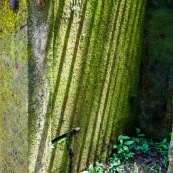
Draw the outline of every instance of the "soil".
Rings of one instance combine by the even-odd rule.
[[[167,171],[168,165],[164,165],[163,163],[164,159],[163,156],[155,154],[155,153],[150,151],[148,154],[135,154],[133,160],[132,158],[132,162],[133,166],[125,167],[125,172],[129,173],[133,171],[132,170],[134,171],[135,168],[136,172],[141,173],[166,173]]]

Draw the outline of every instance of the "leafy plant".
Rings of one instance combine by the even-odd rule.
[[[169,143],[165,137],[162,142],[158,143],[159,142],[155,143],[155,149],[158,155],[159,154],[163,156],[163,164],[166,165],[167,165],[168,161],[167,152],[168,154],[169,147]]]
[[[89,170],[90,173],[103,173],[104,172],[103,168],[103,164],[98,162],[96,162],[96,166],[94,168],[93,164],[90,165],[88,170]]]
[[[147,156],[152,153],[153,156],[158,156],[162,158],[162,162],[163,166],[168,164],[168,159],[167,154],[169,147],[169,143],[165,137],[161,142],[155,142],[151,139],[146,138],[144,134],[142,134],[139,128],[136,128],[136,137],[132,137],[122,135],[118,136],[117,142],[118,143],[113,145],[113,148],[114,152],[109,159],[109,164],[107,165],[97,162],[96,162],[95,166],[91,165],[88,169],[89,173],[113,173],[117,172],[122,173],[127,169],[128,173],[129,172],[129,168],[131,173],[136,173],[140,171],[138,170],[144,170],[144,172],[161,172],[161,168],[162,169],[160,165],[142,165],[137,165],[137,163],[132,159],[135,155],[139,154],[137,155]]]
[[[146,138],[145,139],[145,135],[140,133],[140,129],[138,128],[136,128],[137,137],[133,137],[132,140],[133,142],[134,140],[134,143],[131,147],[131,149],[135,149],[138,153],[142,152],[143,153],[147,153],[149,150],[149,144]]]
[[[134,153],[130,151],[130,148],[128,147],[134,143],[134,141],[132,141],[130,137],[121,135],[118,137],[119,144],[118,145],[114,144],[116,145],[113,145],[113,149],[116,149],[117,151],[117,158],[120,158],[118,159],[126,161],[133,157]]]
[[[94,169],[93,164],[91,164],[88,169],[89,172],[92,173],[94,172]]]

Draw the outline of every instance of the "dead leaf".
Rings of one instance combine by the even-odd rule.
[[[137,173],[138,173],[138,167],[136,162],[134,162],[134,171]]]

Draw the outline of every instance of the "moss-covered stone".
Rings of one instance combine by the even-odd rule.
[[[9,8],[10,6],[9,1],[1,1],[0,4],[0,69],[0,163],[0,172],[27,172],[28,164],[28,114],[27,110],[28,102],[28,91],[27,68],[27,62],[28,58],[27,49],[27,34],[26,23],[27,13],[26,2],[25,0],[21,0],[19,6],[18,10],[14,11]]]
[[[0,150],[1,162],[0,172],[27,172],[31,173],[54,172],[79,172],[83,169],[92,161],[98,159],[105,160],[110,151],[112,143],[118,134],[123,133],[126,129],[125,125],[133,121],[135,117],[141,53],[143,22],[145,7],[145,0],[116,0],[78,0],[74,1],[64,0],[54,1],[44,0],[27,0],[27,10],[25,0],[19,2],[19,7],[16,11],[9,10],[9,2],[0,2],[0,11],[2,11],[0,18],[2,24],[0,27],[0,38],[2,42],[0,49],[2,60],[0,67],[0,88],[2,88],[0,103],[0,137],[2,141]],[[53,149],[50,141],[56,138],[67,133],[64,141],[57,144]],[[81,129],[78,133],[71,133],[72,129],[78,127]]]
[[[58,7],[55,11],[56,19],[60,25],[55,22],[54,47],[54,59],[53,74],[52,118],[52,139],[66,132],[75,127],[80,127],[81,131],[72,138],[67,139],[67,147],[63,154],[63,160],[57,163],[53,161],[57,159],[58,148],[53,151],[51,155],[51,161],[48,169],[56,172],[65,163],[69,162],[69,167],[66,171],[70,168],[72,172],[78,172],[85,167],[88,163],[94,159],[98,159],[98,155],[106,150],[104,160],[108,154],[106,149],[110,144],[110,137],[113,138],[114,134],[122,133],[124,124],[134,119],[136,101],[130,104],[130,97],[134,95],[137,97],[137,92],[139,76],[140,56],[142,39],[143,21],[146,1],[137,1],[133,3],[127,0],[117,1],[93,1],[76,1],[76,4],[72,4],[68,1],[59,1]],[[71,156],[69,153],[73,153]]]

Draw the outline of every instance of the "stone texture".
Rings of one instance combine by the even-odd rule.
[[[135,118],[142,42],[143,25],[145,13],[146,0],[80,0],[72,1],[66,0],[52,1],[32,0],[28,2],[26,10],[26,1],[19,1],[19,8],[13,11],[9,9],[9,2],[0,2],[0,18],[2,22],[2,26],[0,26],[0,38],[2,42],[0,49],[1,54],[0,75],[1,82],[0,85],[0,107],[0,127],[0,157],[1,161],[0,172],[43,173],[50,172],[54,173],[79,172],[85,168],[89,163],[97,159],[105,160],[110,153],[112,146],[112,142],[115,142],[116,136],[123,133],[128,130],[126,123],[130,126]],[[51,141],[56,138],[63,136],[65,137],[52,146]],[[72,129],[79,127],[80,131],[76,132]]]
[[[10,6],[9,1],[1,1],[0,4],[0,69],[0,172],[5,173],[15,173],[20,172],[22,173],[27,172],[28,166],[28,80],[27,76],[28,72],[27,61],[28,63],[27,44],[27,31],[26,22],[27,10],[25,1],[21,0],[19,8],[20,10],[16,11],[10,10]]]
[[[173,57],[173,52],[172,48],[173,44],[173,36],[172,31],[173,27],[172,20],[173,16],[172,12],[172,8],[163,0],[157,1],[153,0],[149,2],[147,10],[146,24],[145,33],[145,37],[144,44],[145,48],[142,60],[141,71],[140,96],[140,108],[138,112],[139,117],[140,121],[140,127],[144,130],[146,134],[152,137],[161,137],[159,138],[169,137],[169,133],[171,132],[172,101],[173,85],[173,71],[172,67],[173,63],[172,55]]]

